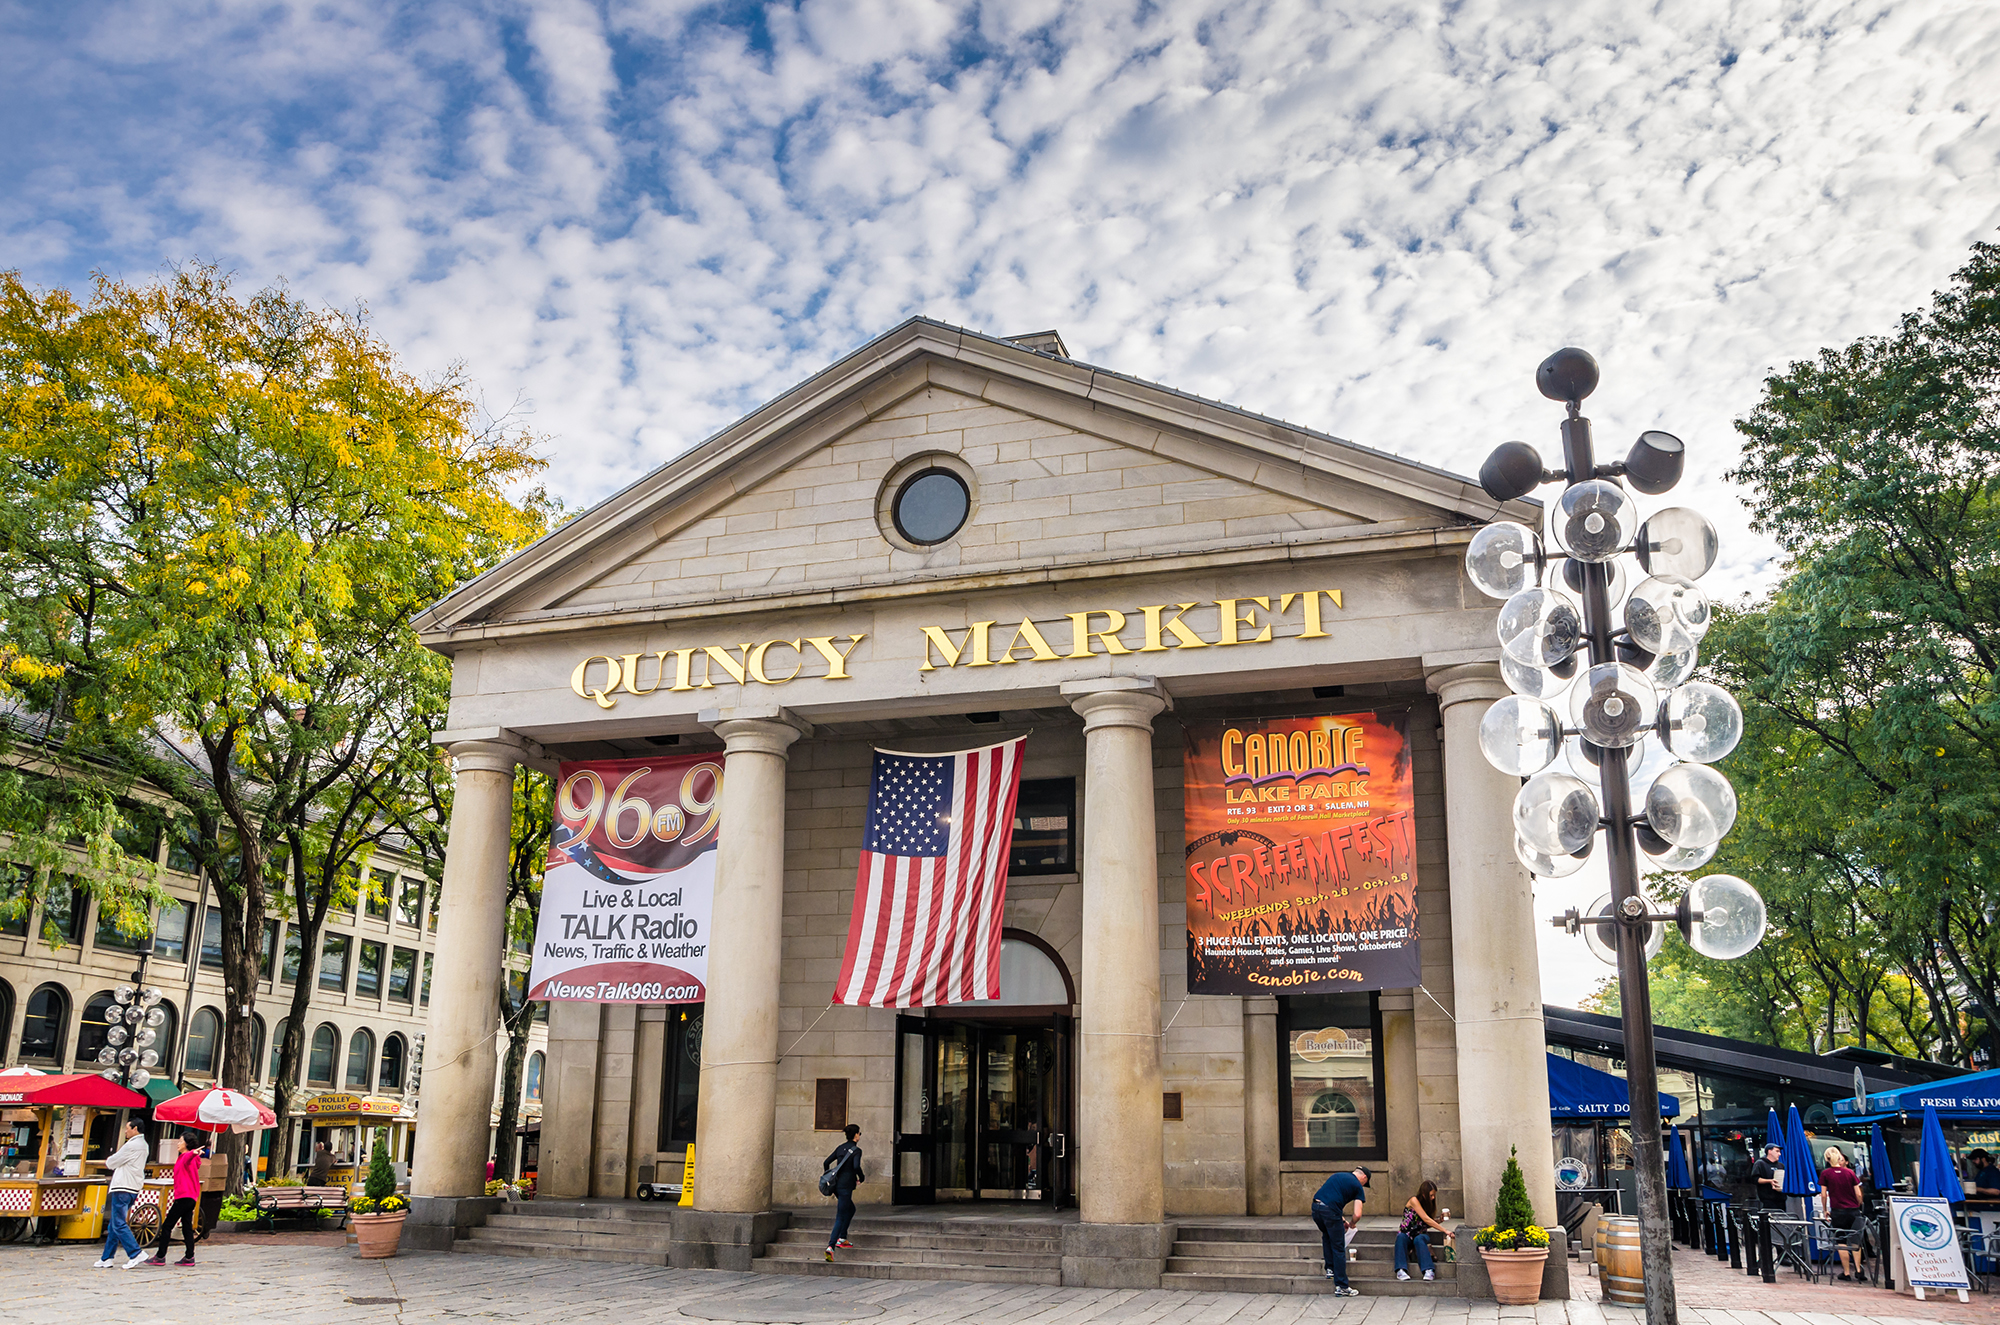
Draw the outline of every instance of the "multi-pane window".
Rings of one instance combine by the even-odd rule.
[[[433,968],[433,954],[427,951],[423,956],[423,970],[420,995],[420,1003],[424,1006],[429,1006]]]
[[[190,1020],[187,1046],[182,1069],[189,1074],[212,1075],[216,1072],[220,1039],[220,1021],[214,1009],[201,1008]]]
[[[379,997],[381,990],[384,946],[381,942],[363,941],[360,945],[355,984],[355,995],[365,997]]]
[[[223,918],[220,909],[211,907],[205,913],[203,921],[200,960],[201,967],[219,970],[223,964]]]
[[[349,936],[342,934],[327,934],[323,940],[318,975],[318,984],[322,989],[342,991],[346,988],[350,940]]]
[[[398,946],[392,950],[388,983],[388,998],[407,1003],[413,1001],[417,951]]]
[[[362,874],[361,885],[364,913],[371,918],[387,918],[390,909],[389,890],[394,886],[394,877],[382,875],[373,871],[367,871]]]
[[[1010,875],[1066,874],[1076,872],[1074,849],[1075,807],[1075,778],[1022,780],[1018,789],[1009,868]]]
[[[284,955],[282,971],[282,978],[285,983],[296,983],[302,964],[302,936],[299,927],[295,924],[287,927],[284,943]]]
[[[1282,1157],[1287,1158],[1386,1158],[1386,1131],[1384,1127],[1384,1085],[1379,1007],[1374,993],[1287,996],[1280,999],[1280,1093]]]
[[[267,917],[263,923],[263,939],[260,951],[258,972],[261,979],[269,979],[274,969],[276,956],[278,923],[276,919]]]
[[[338,1033],[331,1024],[323,1024],[314,1031],[308,1056],[307,1071],[308,1084],[327,1086],[333,1085],[334,1061],[338,1046]]]
[[[405,1055],[405,1043],[401,1036],[391,1034],[383,1041],[377,1085],[377,1089],[386,1091],[402,1089],[403,1075]]]
[[[420,876],[404,876],[400,879],[397,894],[397,914],[401,923],[414,927],[420,924],[422,913],[422,898],[424,879]]]
[[[357,1029],[351,1037],[344,1085],[365,1091],[369,1086],[371,1070],[374,1064],[374,1041],[371,1033],[365,1029]]]
[[[98,903],[93,939],[94,947],[124,951],[133,951],[147,935],[148,926],[143,916],[139,917],[136,932],[129,932],[119,926],[115,907],[103,900]]]
[[[180,962],[185,960],[187,936],[191,927],[195,904],[187,901],[169,901],[160,908],[154,938],[154,955],[156,959]]]

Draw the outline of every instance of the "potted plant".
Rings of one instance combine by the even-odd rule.
[[[240,1195],[226,1195],[222,1200],[217,1218],[219,1224],[234,1226],[238,1228],[255,1223],[259,1217],[257,1206],[257,1193],[255,1188],[248,1188]]]
[[[1510,1158],[1500,1185],[1493,1223],[1477,1231],[1474,1239],[1488,1273],[1496,1301],[1503,1305],[1526,1305],[1538,1302],[1549,1243],[1548,1231],[1537,1224],[1517,1158],[1517,1152],[1510,1148]]]
[[[360,1258],[375,1259],[394,1256],[398,1251],[402,1226],[407,1215],[408,1201],[395,1192],[395,1179],[389,1158],[387,1132],[386,1128],[377,1130],[363,1195],[349,1203],[356,1234],[357,1254]]]

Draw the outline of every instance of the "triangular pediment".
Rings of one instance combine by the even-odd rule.
[[[444,645],[465,626],[670,613],[725,602],[752,608],[840,590],[1004,582],[1011,576],[1065,566],[1079,575],[1116,574],[1158,562],[1389,537],[1494,518],[1494,506],[1470,480],[1048,354],[919,320],[897,329],[542,540],[433,608],[418,624],[429,641]],[[932,464],[952,469],[973,493],[965,525],[947,543],[924,549],[899,536],[888,510],[906,475]]]

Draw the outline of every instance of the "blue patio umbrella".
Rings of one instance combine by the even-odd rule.
[[[1821,1191],[1817,1176],[1817,1167],[1796,1106],[1791,1104],[1788,1108],[1784,1135],[1782,1164],[1784,1175],[1782,1190],[1786,1196],[1815,1196]]]
[[[1766,1141],[1767,1145],[1783,1145],[1785,1137],[1775,1109],[1767,1109],[1767,1128]]]
[[[1941,1198],[1953,1203],[1962,1202],[1965,1198],[1954,1160],[1943,1134],[1937,1112],[1928,1106],[1924,1109],[1919,1178],[1916,1195]]]
[[[1893,1188],[1896,1178],[1889,1158],[1880,1124],[1871,1124],[1870,1159],[1871,1179],[1878,1192]]]
[[[1681,1136],[1677,1124],[1670,1129],[1668,1153],[1666,1159],[1666,1180],[1668,1188],[1687,1189],[1693,1186],[1692,1177],[1685,1155]]]

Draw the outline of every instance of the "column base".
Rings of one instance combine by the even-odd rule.
[[[1062,1226],[1061,1283],[1065,1286],[1104,1288],[1159,1288],[1165,1264],[1177,1235],[1177,1225],[1169,1223],[1147,1224],[1075,1223]]]
[[[1457,1228],[1456,1290],[1459,1297],[1480,1300],[1493,1300],[1491,1282],[1478,1249],[1471,1240],[1478,1230],[1476,1226],[1461,1223]],[[1556,1227],[1548,1230],[1550,1237],[1549,1255],[1545,1263],[1541,1288],[1541,1301],[1568,1301],[1571,1297],[1567,1237],[1564,1229]]]
[[[778,1210],[750,1213],[739,1213],[676,1209],[672,1213],[668,1264],[674,1268],[749,1271],[754,1260],[790,1221],[790,1211]]]
[[[489,1216],[502,1210],[508,1204],[504,1197],[451,1197],[415,1196],[410,1199],[410,1208],[402,1230],[399,1246],[401,1250],[450,1252],[453,1243],[464,1235],[464,1230],[485,1224]]]

